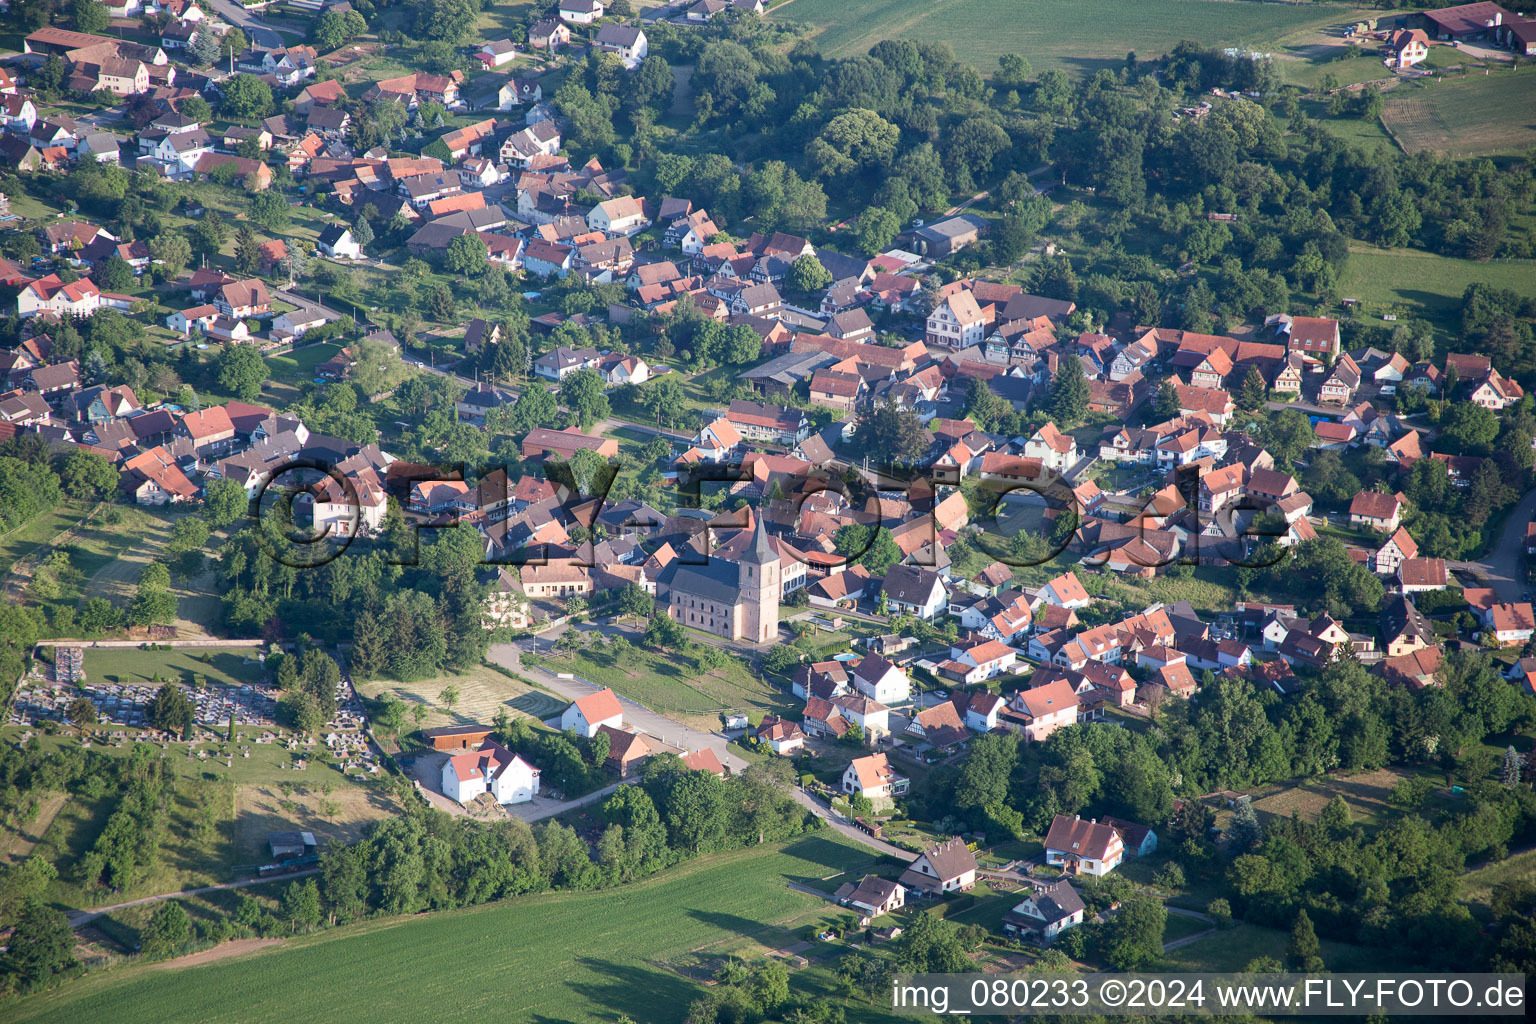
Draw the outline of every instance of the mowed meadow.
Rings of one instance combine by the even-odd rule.
[[[154,966],[103,973],[7,1004],[4,1019],[69,1024],[90,1020],[118,1024],[286,1024],[319,1016],[327,1024],[538,1022],[611,1022],[623,1013],[647,1024],[681,1020],[700,988],[668,963],[696,950],[707,956],[760,953],[799,941],[803,927],[837,909],[823,900],[787,886],[791,880],[808,885],[841,872],[857,873],[871,863],[871,854],[828,831],[780,844],[743,849],[688,862],[642,882],[596,893],[557,893],[509,900],[473,908],[376,921],[307,936],[244,957],[180,970]]]
[[[1129,51],[1144,59],[1165,53],[1185,38],[1209,45],[1242,46],[1270,53],[1282,36],[1313,25],[1321,26],[1347,19],[1356,8],[1350,5],[1269,3],[1245,0],[1046,0],[794,0],[773,10],[773,17],[810,23],[818,29],[814,37],[823,55],[841,57],[863,53],[884,38],[948,43],[960,59],[976,65],[984,74],[994,69],[998,57],[1009,52],[1024,54],[1037,71],[1055,69],[1090,75],[1102,67],[1120,66]]]

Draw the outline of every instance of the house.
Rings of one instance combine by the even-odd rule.
[[[1340,335],[1338,321],[1330,318],[1304,317],[1290,317],[1280,323],[1280,332],[1285,335],[1288,351],[1320,359],[1333,359],[1339,356],[1340,348]]]
[[[905,903],[906,890],[900,883],[869,874],[856,886],[852,883],[846,883],[835,892],[834,898],[841,905],[850,907],[860,912],[860,924],[867,926],[872,919],[901,908]]]
[[[1384,62],[1388,67],[1407,68],[1422,62],[1428,56],[1428,37],[1422,29],[1400,29],[1393,32],[1384,45],[1382,51],[1385,55]]]
[[[638,767],[652,752],[651,746],[641,734],[604,725],[598,731],[609,738],[609,751],[604,765],[613,770],[622,778],[629,778]]]
[[[932,345],[939,345],[958,350],[970,348],[982,342],[990,319],[982,310],[972,292],[968,290],[958,290],[942,300],[928,317],[926,323],[925,343]]]
[[[1384,598],[1379,617],[1380,632],[1388,658],[1396,658],[1423,648],[1436,646],[1438,641],[1431,624],[1406,595],[1396,594]]]
[[[423,730],[422,735],[431,745],[434,750],[441,751],[453,750],[458,751],[477,750],[491,735],[493,727],[476,724],[445,727]]]
[[[90,317],[102,304],[102,293],[88,277],[65,284],[56,273],[28,282],[17,294],[17,314],[22,320],[40,315],[59,317]]]
[[[1056,815],[1053,819],[1044,842],[1047,864],[1061,869],[1064,874],[1087,874],[1101,877],[1113,871],[1124,859],[1125,850],[1121,834],[1109,824],[1074,816]]]
[[[1319,388],[1319,401],[1327,403],[1346,405],[1351,402],[1361,383],[1362,375],[1359,367],[1347,353],[1337,359],[1330,374]]]
[[[1157,850],[1158,838],[1153,829],[1148,826],[1122,819],[1107,816],[1102,820],[1120,833],[1127,858],[1137,858],[1149,856]]]
[[[1004,915],[1002,928],[1007,935],[1028,936],[1049,944],[1063,931],[1083,924],[1086,908],[1081,898],[1068,881],[1061,880],[1036,890]]]
[[[888,805],[893,797],[905,795],[909,790],[910,780],[896,772],[883,752],[854,759],[846,768],[842,778],[842,791],[850,795],[860,795],[872,801],[883,801]]]
[[[1412,557],[1403,559],[1396,571],[1396,581],[1398,590],[1405,594],[1445,588],[1449,582],[1445,560],[1440,558],[1418,557]]]
[[[1528,602],[1502,603],[1491,605],[1482,616],[1484,626],[1493,632],[1496,643],[1500,646],[1508,646],[1523,643],[1531,639],[1536,630],[1536,616],[1533,616],[1532,604]]]
[[[805,734],[797,724],[777,716],[770,715],[764,717],[757,730],[756,735],[759,741],[765,744],[776,754],[788,756],[802,749],[806,738]]]
[[[1406,500],[1401,493],[1393,494],[1377,491],[1362,491],[1352,499],[1349,509],[1350,524],[1354,526],[1361,526],[1385,532],[1395,531],[1400,523]]]
[[[221,286],[215,294],[213,305],[225,316],[238,319],[263,317],[271,313],[271,300],[265,283],[258,279],[251,279],[231,282]]]
[[[1077,609],[1086,607],[1093,602],[1074,572],[1069,571],[1049,581],[1040,588],[1034,605],[1037,610],[1042,604],[1068,609]]]
[[[850,680],[854,688],[869,698],[884,705],[899,705],[908,703],[911,699],[911,681],[905,672],[878,653],[872,653],[852,664]]]
[[[589,738],[597,733],[601,727],[608,726],[617,729],[622,727],[622,708],[613,690],[606,688],[577,699],[561,715],[561,730],[574,730],[580,736]]]
[[[595,368],[601,360],[601,354],[594,348],[571,349],[560,345],[553,350],[538,357],[533,364],[534,372],[539,376],[549,380],[559,382],[569,375],[583,369]]]
[[[681,758],[685,766],[692,770],[699,771],[706,771],[718,777],[723,778],[727,775],[727,770],[711,748],[706,747],[696,751],[685,753]]]
[[[516,59],[517,55],[515,44],[508,38],[484,43],[477,52],[476,57],[485,71],[490,71]]]
[[[628,69],[636,67],[648,56],[648,41],[642,29],[637,25],[623,25],[605,24],[598,31],[594,40],[594,50],[617,54]]]
[[[605,6],[602,0],[560,0],[558,7],[558,15],[561,20],[573,24],[590,25],[600,20],[604,16]]]
[[[350,228],[345,225],[330,225],[321,232],[317,244],[318,248],[327,255],[337,258],[354,259],[361,259],[364,255],[362,246],[356,241]]]
[[[1045,741],[1057,728],[1077,723],[1080,700],[1072,685],[1065,679],[1059,678],[1044,685],[1016,693],[1009,707],[1002,715],[1002,724],[1023,734],[1028,741]]]
[[[1371,570],[1382,575],[1394,575],[1404,561],[1417,557],[1418,551],[1417,544],[1403,526],[1398,526],[1388,539],[1372,556]]]
[[[548,19],[534,23],[529,29],[528,36],[529,46],[534,49],[552,52],[570,44],[572,36],[570,28],[560,20]]]
[[[1000,696],[983,690],[970,695],[965,712],[965,721],[968,728],[974,731],[984,733],[989,732],[998,727],[1000,714],[1006,706],[1006,701]]]
[[[896,615],[909,614],[930,622],[947,607],[947,593],[938,572],[910,565],[898,564],[889,567],[882,585],[881,598],[887,614]]]
[[[631,235],[642,230],[650,225],[637,199],[632,196],[621,196],[597,204],[587,215],[588,226],[595,231],[602,231],[611,235]]]
[[[985,639],[950,646],[950,659],[939,666],[940,674],[969,687],[1013,670],[1018,651],[998,639]]]
[[[577,427],[569,427],[562,430],[554,430],[547,428],[534,428],[520,442],[524,459],[553,456],[560,459],[569,460],[577,450],[592,450],[607,460],[619,455],[618,443],[614,439],[585,435]]]
[[[489,793],[497,803],[508,804],[528,802],[539,792],[540,770],[493,741],[488,740],[477,750],[452,756],[444,764],[442,770],[442,787],[444,795],[461,804],[469,804],[482,794]]]
[[[924,850],[900,876],[900,882],[909,889],[930,896],[939,896],[947,893],[968,891],[975,886],[978,866],[974,855],[962,838],[952,838]]]
[[[1023,446],[1023,455],[1027,458],[1039,459],[1045,468],[1063,472],[1072,467],[1078,461],[1078,452],[1075,440],[1071,435],[1063,433],[1053,423],[1048,421],[1032,434]]]
[[[915,229],[898,236],[898,242],[904,243],[911,251],[931,259],[938,259],[951,255],[976,242],[987,227],[987,222],[978,216],[961,213]]]

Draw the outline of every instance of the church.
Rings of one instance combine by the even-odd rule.
[[[780,557],[766,531],[761,517],[757,517],[749,543],[729,560],[713,553],[703,565],[676,564],[669,586],[668,609],[672,618],[681,624],[725,638],[755,644],[774,643],[778,635],[782,568]]]

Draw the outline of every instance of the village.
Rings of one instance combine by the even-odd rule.
[[[691,1021],[824,1019],[832,998],[869,1009],[892,970],[1345,970],[1400,955],[1409,935],[1477,932],[1478,970],[1519,964],[1518,890],[1455,896],[1479,872],[1524,877],[1536,684],[1536,433],[1530,297],[1488,282],[1419,307],[1342,268],[1425,237],[1525,266],[1526,165],[1503,155],[1475,171],[1504,214],[1403,191],[1330,211],[1342,182],[1303,180],[1336,151],[1307,119],[1375,95],[1378,72],[1409,88],[1475,59],[1528,74],[1536,21],[1486,1],[1328,26],[1360,60],[1340,84],[1275,101],[1263,53],[1191,43],[1116,60],[1074,99],[1049,98],[1064,77],[1004,59],[986,81],[926,44],[885,39],[871,56],[821,58],[806,28],[756,0],[661,4],[574,0],[465,15],[445,0],[404,9],[304,0],[249,9],[210,0],[83,0],[15,33],[20,53],[0,57],[0,522],[9,605],[0,649],[19,669],[5,691],[0,906],[59,913],[88,969],[213,952],[384,915],[447,911],[497,899],[557,936],[556,902],[622,886],[662,907],[696,871],[716,897],[657,962]],[[1174,158],[1217,177],[1171,202],[1146,194],[1171,172],[1145,131],[1136,188],[1090,164],[1124,139],[1039,141],[1135,96],[1173,139],[1234,139],[1223,158]],[[764,134],[790,78],[823,75],[844,96],[789,147],[709,152],[722,136]],[[1382,895],[1314,876],[1262,881],[1256,861],[1316,858],[1329,841],[1377,867]],[[729,1004],[782,966],[797,995],[736,1017]],[[1411,826],[1456,852],[1433,866],[1395,847]],[[910,67],[898,111],[859,62]],[[163,942],[153,921],[185,904],[196,920]],[[58,868],[29,890],[19,881],[32,851]],[[1409,894],[1420,884],[1455,909],[1440,920]],[[1317,151],[1276,174],[1286,144]]]

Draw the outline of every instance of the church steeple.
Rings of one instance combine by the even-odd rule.
[[[777,560],[778,556],[770,542],[760,510],[754,517],[755,521],[753,534],[751,543],[741,557],[741,561],[759,565],[764,565]]]

